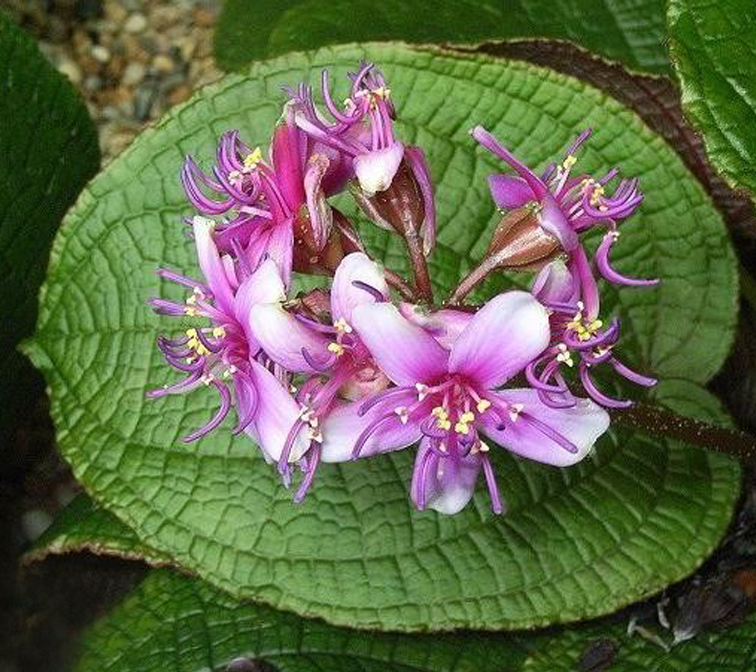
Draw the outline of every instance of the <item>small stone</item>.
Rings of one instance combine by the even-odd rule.
[[[124,24],[124,30],[130,33],[139,33],[144,31],[147,26],[147,19],[142,13],[135,13],[130,15]]]
[[[110,60],[111,56],[110,51],[105,47],[101,45],[97,45],[92,47],[91,52],[92,57],[96,60],[101,63],[106,63]]]
[[[121,2],[115,1],[108,1],[104,7],[104,13],[106,18],[118,24],[122,24],[128,17],[128,12]]]
[[[102,15],[103,7],[102,0],[77,0],[74,7],[75,17],[81,21],[88,21],[97,18]]]
[[[215,22],[215,15],[207,9],[202,7],[196,7],[193,12],[193,21],[196,26],[207,28],[213,26]]]
[[[126,67],[123,72],[121,81],[124,86],[133,87],[140,83],[144,78],[146,71],[145,64],[138,62],[130,62]]]
[[[84,88],[89,91],[97,91],[101,89],[103,84],[102,80],[99,76],[95,75],[90,75],[85,78],[84,83]]]
[[[156,98],[157,92],[154,86],[142,86],[137,91],[134,101],[134,117],[140,121],[144,121],[148,120]]]
[[[169,57],[163,54],[159,54],[152,60],[152,65],[155,70],[159,72],[171,72],[175,66],[175,62]]]
[[[83,77],[82,70],[76,62],[68,58],[64,58],[57,66],[58,71],[65,75],[73,84],[77,85],[81,84]]]

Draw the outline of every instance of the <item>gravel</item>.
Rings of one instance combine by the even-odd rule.
[[[38,39],[40,48],[57,69],[65,75],[81,92],[98,127],[103,158],[107,162],[127,146],[144,126],[162,116],[168,108],[184,101],[199,87],[216,80],[222,74],[215,66],[212,51],[213,32],[220,5],[220,0],[0,0],[0,7]]]

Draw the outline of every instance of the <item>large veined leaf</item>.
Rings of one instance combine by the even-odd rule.
[[[752,196],[756,195],[756,41],[756,5],[749,0],[739,0],[717,3],[700,0],[671,0],[668,10],[671,55],[681,83],[683,105],[691,120],[703,135],[710,159],[732,185],[749,190]]]
[[[756,617],[723,632],[704,635],[667,651],[637,635],[627,636],[625,622],[586,624],[560,630],[553,635],[462,633],[455,635],[407,635],[362,633],[296,617],[263,606],[240,603],[200,581],[165,570],[153,570],[129,598],[87,632],[83,641],[83,654],[75,672],[169,672],[221,671],[236,657],[259,658],[274,664],[280,672],[365,672],[391,670],[395,672],[570,672],[582,669],[609,669],[613,672],[740,672],[756,666],[756,649],[753,645]],[[580,663],[589,648],[601,642],[610,642],[616,647],[608,668],[584,668]]]
[[[744,623],[720,632],[712,632],[698,635],[694,640],[685,642],[667,651],[637,635],[627,636],[627,622],[618,622],[612,625],[602,623],[592,624],[562,631],[548,641],[540,641],[521,668],[522,672],[574,672],[581,669],[597,670],[604,669],[614,672],[742,672],[756,669],[756,648],[753,643],[756,632],[756,616],[752,615]],[[584,655],[589,659],[588,649],[602,642],[611,642],[616,648],[616,653],[608,659],[612,663],[605,668],[581,667],[580,662]],[[661,631],[661,636],[669,640],[670,635]]]
[[[498,0],[386,0],[379,4],[366,0],[335,0],[325,3],[314,0],[261,0],[252,7],[247,0],[226,0],[218,24],[215,37],[216,58],[220,66],[228,70],[238,70],[257,60],[295,51],[342,43],[378,40],[403,40],[415,43],[446,43],[469,44],[490,40],[504,40],[520,38],[548,38],[570,41],[610,59],[623,62],[630,68],[662,73],[670,71],[665,43],[665,9],[663,0],[604,0],[587,3],[583,0],[562,0],[550,3],[546,13],[540,0],[511,0],[505,3]]]
[[[38,49],[33,39],[0,11],[0,167],[0,288],[4,301],[3,329],[0,333],[0,380],[4,381],[0,394],[0,429],[6,436],[23,404],[29,402],[22,390],[36,380],[32,368],[13,350],[19,340],[31,333],[35,320],[37,291],[43,279],[51,241],[64,214],[99,165],[99,152],[95,128],[80,97],[68,81],[50,65]]]
[[[181,672],[222,671],[236,657],[261,658],[275,665],[280,672],[435,672],[512,672],[520,668],[524,654],[503,635],[414,635],[363,633],[331,626],[319,621],[303,619],[259,605],[239,602],[205,583],[167,570],[153,570],[133,594],[91,629],[84,638],[82,658],[76,668],[76,672]]]
[[[28,352],[49,379],[60,448],[89,492],[137,533],[143,542],[232,593],[352,626],[410,630],[424,629],[528,627],[604,614],[689,573],[713,548],[726,527],[738,488],[738,467],[729,460],[664,441],[618,434],[606,437],[594,458],[571,470],[552,469],[501,455],[497,463],[510,514],[496,519],[481,493],[461,516],[414,512],[407,500],[411,452],[323,468],[305,504],[296,507],[251,442],[220,431],[188,449],[178,439],[208,416],[213,397],[200,393],[158,402],[144,400],[144,392],[172,379],[154,347],[155,333],[175,326],[153,316],[143,304],[145,297],[172,292],[153,276],[158,265],[197,272],[178,219],[189,213],[176,178],[184,153],[211,158],[216,136],[228,128],[241,128],[250,142],[262,142],[280,111],[280,85],[316,76],[325,65],[341,76],[361,57],[380,61],[394,91],[404,137],[425,147],[438,185],[439,245],[431,264],[437,289],[448,289],[481,252],[495,219],[483,177],[496,165],[475,148],[466,131],[475,121],[487,124],[530,162],[543,165],[585,125],[595,126],[597,136],[584,157],[587,168],[606,169],[616,164],[643,178],[647,196],[642,212],[618,245],[619,266],[626,272],[666,278],[662,288],[621,294],[627,336],[624,350],[638,367],[703,383],[722,363],[734,328],[736,283],[733,256],[721,221],[702,189],[670,148],[620,105],[581,82],[524,64],[387,45],[341,47],[285,57],[254,66],[247,77],[232,76],[198,94],[140,137],[83,194],[56,241],[37,332]],[[400,266],[400,246],[375,233],[373,250],[391,266]]]

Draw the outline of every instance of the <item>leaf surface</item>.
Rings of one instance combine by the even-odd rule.
[[[618,432],[605,437],[594,457],[567,471],[498,455],[499,483],[510,507],[507,517],[495,518],[482,491],[463,514],[451,517],[413,511],[407,497],[412,451],[322,469],[305,504],[296,507],[252,443],[222,430],[188,448],[178,440],[208,417],[215,399],[205,391],[157,402],[144,399],[145,391],[173,380],[154,345],[156,333],[180,326],[152,315],[143,300],[160,294],[180,298],[172,288],[161,287],[153,272],[161,265],[196,274],[194,255],[183,235],[180,217],[190,214],[176,176],[186,152],[210,162],[219,133],[237,127],[251,144],[262,142],[280,112],[280,86],[306,77],[313,81],[327,65],[340,77],[362,57],[380,62],[395,94],[403,137],[426,148],[437,187],[440,243],[431,263],[436,289],[448,291],[482,253],[496,220],[484,178],[498,166],[474,146],[466,131],[480,121],[529,162],[540,167],[559,155],[582,126],[593,126],[597,134],[582,158],[588,170],[607,170],[618,164],[643,180],[647,201],[617,247],[618,268],[633,275],[664,277],[660,289],[608,294],[607,309],[619,305],[624,321],[623,355],[634,367],[702,384],[718,369],[729,347],[735,320],[736,279],[733,254],[722,222],[702,188],[669,146],[630,112],[596,90],[573,79],[521,63],[387,45],[363,47],[347,46],[288,56],[254,66],[247,77],[230,76],[174,110],[123,153],[85,191],[57,239],[31,356],[48,378],[61,449],[90,494],[134,530],[142,542],[231,593],[341,624],[394,630],[523,628],[598,616],[649,594],[691,572],[714,547],[726,528],[739,487],[739,468],[730,460],[669,442]],[[393,268],[403,267],[400,246],[379,229],[365,225],[363,229],[375,254]]]

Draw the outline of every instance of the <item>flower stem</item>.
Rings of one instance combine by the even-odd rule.
[[[419,236],[416,232],[412,231],[406,233],[404,237],[410,262],[412,266],[415,286],[420,297],[423,302],[429,304],[433,304],[434,297],[427,265],[427,261],[422,248],[422,242]]]
[[[611,410],[612,417],[618,424],[635,429],[639,429],[653,436],[662,436],[682,441],[712,451],[725,453],[745,462],[756,462],[756,437],[748,433],[735,429],[729,429],[678,415],[663,407],[646,403],[640,402],[627,409]]]

